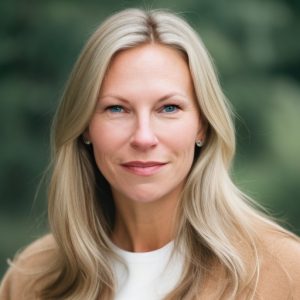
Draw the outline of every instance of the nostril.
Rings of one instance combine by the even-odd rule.
[[[143,128],[138,128],[134,133],[131,138],[131,145],[135,148],[140,148],[144,150],[145,149],[154,147],[158,142],[158,140],[155,133],[149,128],[141,127]]]

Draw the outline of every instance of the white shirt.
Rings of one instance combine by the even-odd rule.
[[[183,256],[176,252],[171,256],[174,247],[174,243],[173,241],[159,249],[149,252],[129,252],[121,249],[114,245],[113,248],[116,253],[123,259],[126,264],[127,268],[119,262],[113,263],[117,281],[115,299],[118,300],[160,300],[174,288],[179,281],[183,267]]]

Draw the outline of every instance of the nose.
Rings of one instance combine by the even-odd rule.
[[[151,120],[150,116],[147,116],[143,115],[145,116],[140,116],[136,121],[135,127],[132,134],[130,143],[133,148],[143,151],[145,151],[154,147],[157,145],[158,141],[157,137],[151,125]]]

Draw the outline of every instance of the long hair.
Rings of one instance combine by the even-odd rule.
[[[185,55],[193,81],[199,108],[208,125],[205,144],[195,160],[186,182],[177,216],[178,224],[175,245],[184,245],[185,265],[180,281],[165,299],[195,299],[199,297],[202,286],[210,276],[222,277],[216,290],[219,298],[226,293],[228,299],[234,299],[246,290],[247,300],[254,297],[260,269],[258,240],[255,230],[256,224],[264,224],[281,232],[281,228],[254,209],[249,199],[235,187],[228,175],[235,150],[235,135],[230,108],[222,92],[210,57],[200,38],[182,18],[170,12],[159,10],[145,11],[137,9],[127,9],[108,18],[95,32],[87,42],[69,78],[54,120],[52,134],[52,174],[49,190],[49,224],[58,248],[55,259],[44,275],[53,274],[40,291],[40,298],[45,299],[61,298],[68,299],[96,299],[100,294],[102,299],[113,299],[115,286],[111,262],[115,258],[110,246],[110,235],[114,218],[114,207],[109,185],[97,169],[93,156],[92,149],[84,145],[82,138],[92,116],[104,76],[113,57],[120,51],[149,43],[158,43],[180,51]],[[215,270],[218,266],[218,276],[208,270]]]

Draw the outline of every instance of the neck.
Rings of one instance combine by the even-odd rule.
[[[125,250],[133,252],[146,252],[161,248],[169,242],[174,239],[175,228],[176,210],[178,201],[167,199],[161,199],[157,201],[146,203],[138,203],[123,199],[116,199],[116,221],[112,235],[112,240],[116,245]]]

